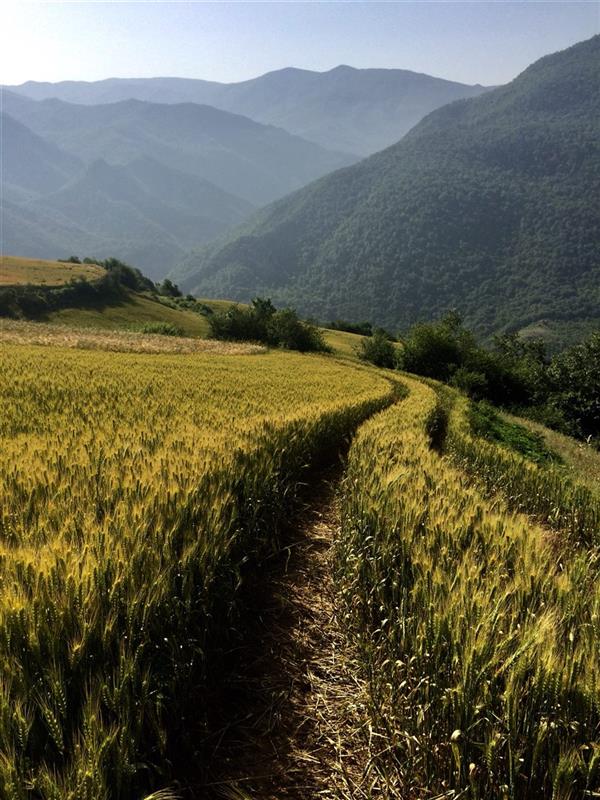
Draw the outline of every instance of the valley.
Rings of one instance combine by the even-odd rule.
[[[28,62],[9,57],[0,102],[0,800],[590,800],[600,795],[600,37],[582,4],[274,3],[37,5],[36,25],[15,5],[6,21],[6,54],[19,42]]]

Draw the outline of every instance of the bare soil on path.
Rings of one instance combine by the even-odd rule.
[[[290,522],[279,553],[268,561],[249,585],[253,608],[261,610],[247,624],[243,641],[231,658],[236,667],[222,681],[223,720],[229,720],[212,740],[211,777],[186,796],[198,800],[301,800],[376,797],[366,790],[368,757],[361,700],[364,695],[336,610],[332,563],[332,547],[339,524],[336,490],[340,475],[339,468],[321,477],[311,488],[310,500]]]

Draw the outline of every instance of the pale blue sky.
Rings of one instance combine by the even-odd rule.
[[[94,80],[110,77],[182,76],[224,81],[244,80],[287,65],[322,71],[343,63],[359,67],[398,67],[470,83],[496,84],[508,81],[540,56],[566,47],[600,32],[599,2],[507,2],[323,2],[106,2],[20,3],[3,1],[0,13],[2,35],[0,83],[15,84],[25,81]]]

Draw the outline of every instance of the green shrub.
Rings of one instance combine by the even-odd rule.
[[[486,376],[483,372],[470,370],[465,367],[459,367],[450,380],[450,384],[464,392],[470,397],[474,399],[482,399],[487,396],[489,384]]]
[[[515,335],[509,335],[496,339],[494,351],[486,350],[478,345],[472,332],[463,327],[460,317],[453,312],[436,322],[416,325],[409,332],[401,357],[401,367],[410,372],[450,383],[477,400],[484,399],[506,406],[517,406],[530,404],[544,382],[546,365],[543,347],[537,342],[524,342]]]
[[[215,313],[209,319],[209,323],[212,337],[221,340],[246,341],[266,341],[267,337],[266,328],[266,323],[255,313],[254,309],[247,309],[234,305],[225,312]]]
[[[541,434],[531,431],[520,425],[506,421],[492,406],[484,402],[470,404],[468,419],[472,433],[516,452],[533,462],[542,464],[561,461],[560,456],[548,448]]]
[[[549,402],[565,417],[569,433],[583,438],[600,439],[600,332],[596,332],[583,342],[556,356],[552,361],[548,370],[550,390]]]
[[[101,262],[97,262],[108,271],[114,282],[123,287],[136,291],[148,291],[153,292],[156,288],[154,283],[148,278],[144,276],[140,270],[125,263],[115,258],[109,258]]]
[[[496,338],[492,351],[477,345],[472,333],[464,328],[457,314],[449,314],[440,321],[414,326],[409,333],[400,356],[400,367],[409,372],[449,383],[477,401],[486,400],[575,437],[600,442],[600,332],[593,333],[589,338],[552,358],[547,358],[543,342],[522,340],[515,332]]]
[[[173,283],[170,279],[166,278],[161,283],[156,285],[158,293],[159,294],[167,297],[171,297],[175,298],[182,297],[182,293],[177,285]]]
[[[270,300],[256,297],[248,307],[233,306],[225,312],[215,313],[208,317],[212,337],[223,340],[263,342],[269,346],[297,350],[303,352],[328,350],[321,333],[315,326],[300,319],[294,309],[277,310]]]
[[[379,367],[394,369],[397,365],[397,354],[394,346],[385,332],[380,329],[375,331],[371,337],[362,339],[357,350],[358,355],[361,360],[367,361]]]
[[[426,324],[417,324],[411,330],[405,342],[401,357],[401,367],[409,372],[444,381],[448,381],[459,367],[465,365],[468,356],[476,347],[473,335],[463,327],[460,317],[452,312],[438,322]]]
[[[318,351],[323,351],[327,350],[322,334],[316,327],[300,320],[294,310],[289,308],[275,312],[269,319],[267,326],[267,334],[272,343],[282,348],[297,350],[301,352]]]
[[[189,311],[205,316],[210,316],[214,313],[212,308],[206,304],[199,301],[191,295],[189,295],[178,297],[168,297],[159,293],[156,297],[158,301],[173,308],[183,309]]]
[[[147,322],[135,327],[135,330],[141,333],[148,334],[155,334],[167,336],[184,336],[185,334],[182,328],[171,323],[165,322],[160,322]]]

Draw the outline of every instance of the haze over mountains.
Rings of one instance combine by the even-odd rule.
[[[4,91],[4,111],[42,137],[86,162],[102,157],[114,164],[124,164],[141,156],[150,157],[173,169],[182,170],[210,181],[256,205],[268,202],[335,168],[353,162],[356,158],[326,150],[282,130],[207,106],[189,103],[169,105],[132,100],[97,106],[82,106],[53,99],[38,102]]]
[[[140,157],[124,165],[110,165],[101,158],[84,167],[63,186],[49,195],[28,198],[27,202],[15,203],[9,191],[5,198],[4,245],[7,252],[30,252],[35,248],[40,253],[92,253],[96,256],[116,252],[131,263],[143,263],[154,278],[164,275],[165,265],[185,256],[186,252],[200,241],[209,239],[247,215],[252,205],[195,176],[177,172],[147,157]]]
[[[246,300],[258,292],[320,318],[370,319],[395,328],[457,308],[480,333],[522,327],[542,319],[575,320],[600,318],[600,155],[598,122],[600,118],[600,35],[564,51],[539,60],[508,85],[477,97],[448,105],[430,114],[397,144],[357,164],[329,175],[263,210],[238,231],[187,260],[174,274],[188,290]]]
[[[27,256],[64,257],[72,253],[90,254],[102,259],[112,254],[138,265],[154,278],[162,277],[189,252],[247,218],[253,210],[338,168],[356,162],[360,156],[401,137],[412,124],[432,108],[459,97],[484,91],[481,87],[471,87],[400,70],[357,70],[343,66],[323,74],[287,68],[238,85],[179,79],[108,80],[95,83],[24,84],[15,91],[3,89],[3,250]]]
[[[3,90],[3,160],[6,165],[2,193],[8,204],[4,224],[4,250],[30,256],[65,256],[72,252],[85,252],[101,258],[114,254],[140,265],[155,277],[161,277],[189,250],[245,218],[254,208],[286,193],[335,168],[352,162],[356,158],[329,151],[279,129],[209,107],[192,104],[162,105],[132,100],[101,106],[81,106],[52,99],[40,102]]]
[[[19,93],[37,100],[56,98],[73,103],[86,104],[112,103],[133,98],[154,103],[200,103],[245,116],[262,123],[277,126],[329,149],[365,156],[396,142],[429,112],[452,101],[477,95],[485,91],[485,87],[467,85],[401,69],[356,69],[343,64],[331,70],[320,72],[291,68],[274,71],[250,80],[230,84],[183,78],[115,79],[93,82],[67,81],[55,84],[30,82],[14,87]]]

